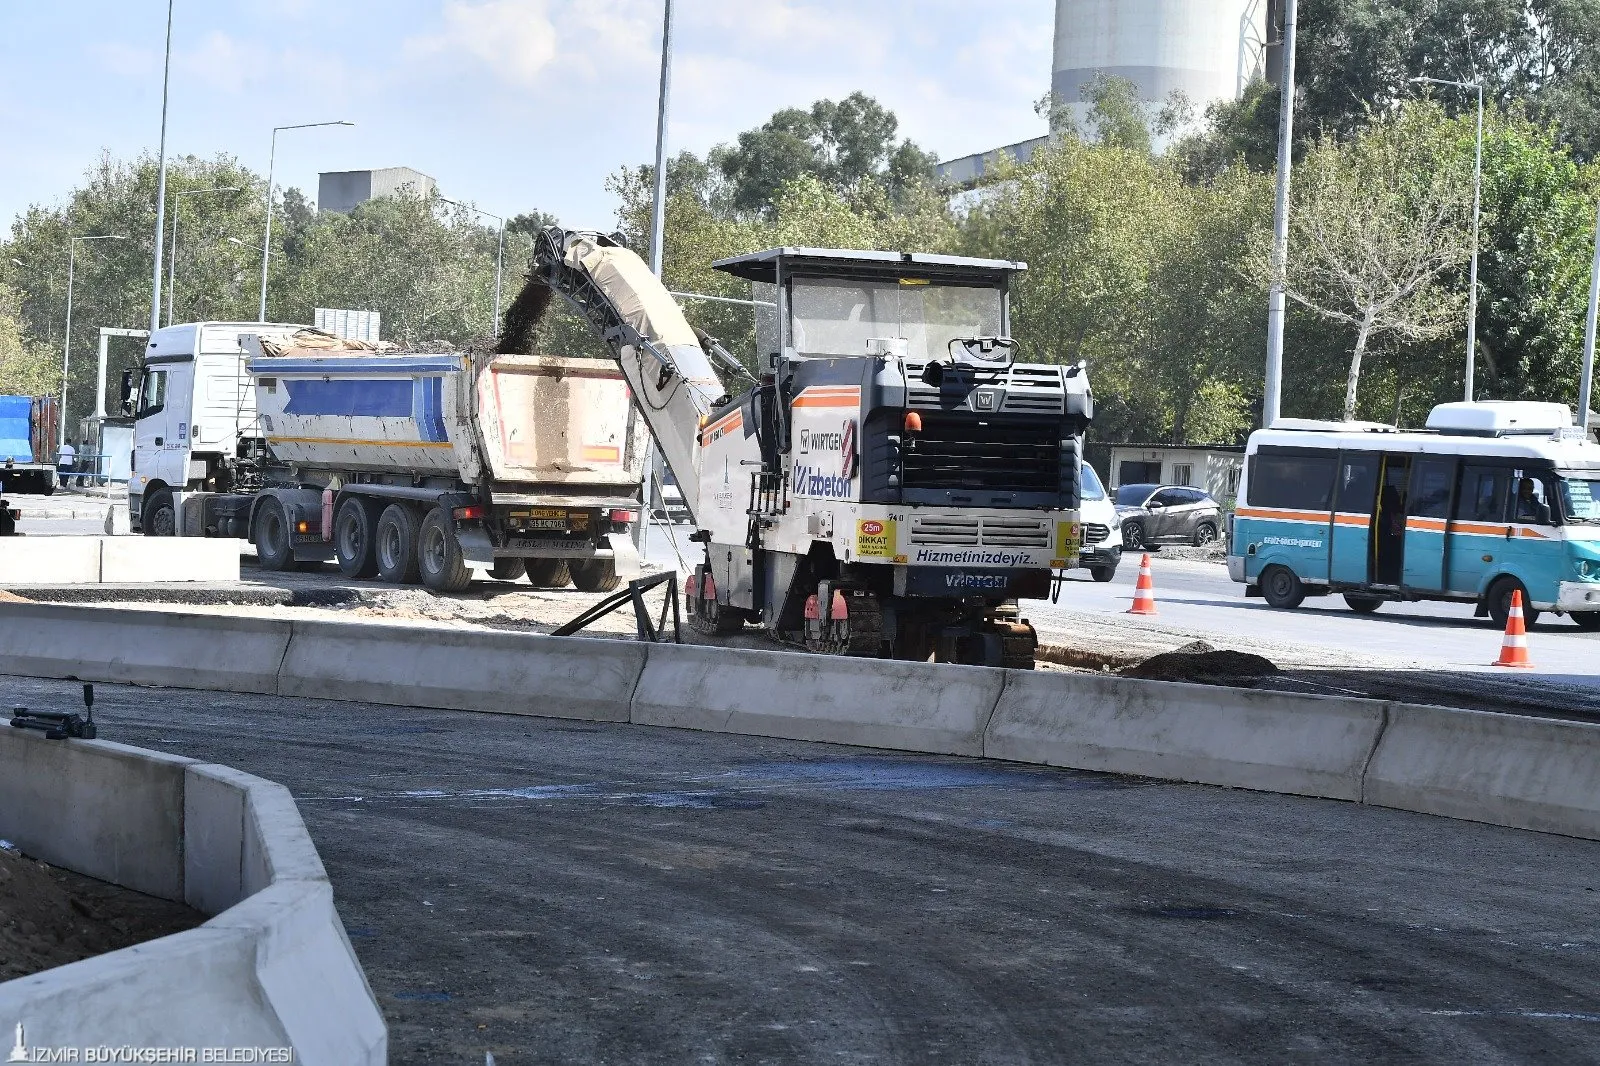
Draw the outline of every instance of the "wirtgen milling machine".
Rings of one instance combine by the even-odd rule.
[[[519,351],[553,291],[566,298],[610,346],[684,496],[706,556],[686,583],[687,610],[697,630],[723,636],[755,623],[784,640],[824,653],[1030,668],[1037,641],[1032,626],[1018,616],[1017,599],[1047,595],[1052,570],[1077,564],[1080,446],[1094,406],[1083,366],[1015,364],[1009,330],[1008,282],[1025,264],[945,256],[795,248],[771,249],[718,262],[713,266],[754,284],[761,374],[753,378],[714,339],[692,328],[668,292],[635,254],[601,234],[552,228],[537,243],[531,283],[511,311],[502,344]],[[713,368],[713,359],[751,381],[732,395]]]

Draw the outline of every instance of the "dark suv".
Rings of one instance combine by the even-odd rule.
[[[1152,484],[1124,485],[1116,490],[1116,510],[1121,522],[1122,544],[1129,550],[1165,543],[1178,543],[1202,546],[1217,540],[1222,528],[1221,508],[1218,502],[1203,490],[1185,486],[1163,486]]]

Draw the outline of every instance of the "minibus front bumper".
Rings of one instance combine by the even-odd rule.
[[[1557,602],[1554,610],[1566,613],[1577,611],[1600,611],[1600,582],[1561,581],[1559,585]]]

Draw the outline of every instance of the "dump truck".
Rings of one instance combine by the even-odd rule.
[[[57,401],[51,396],[0,395],[0,488],[11,492],[52,494],[57,486],[55,457],[58,435]]]
[[[348,577],[423,584],[441,592],[465,588],[475,567],[504,580],[527,576],[535,585],[605,591],[638,574],[640,560],[627,532],[640,515],[638,464],[628,434],[626,383],[619,368],[604,360],[494,352],[417,352],[341,338],[297,324],[206,322],[167,327],[152,334],[142,365],[123,379],[124,405],[136,419],[129,516],[144,535],[246,537],[266,570],[312,568],[332,559]]]
[[[785,642],[822,653],[1032,668],[1038,639],[1017,601],[1047,595],[1052,571],[1078,564],[1081,443],[1094,411],[1085,367],[1017,363],[1009,330],[1009,282],[1027,266],[1018,262],[880,251],[776,247],[712,264],[756,287],[758,364],[749,370],[712,337],[691,327],[678,304],[637,255],[612,236],[554,227],[537,240],[530,282],[513,304],[501,344],[513,349],[559,294],[607,343],[682,492],[703,553],[684,589],[688,616],[698,631],[724,637],[753,624]],[[749,379],[735,392],[724,385],[722,374]]]

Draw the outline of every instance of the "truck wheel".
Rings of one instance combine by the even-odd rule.
[[[1304,585],[1295,573],[1286,566],[1274,564],[1261,573],[1260,586],[1264,598],[1269,605],[1275,608],[1288,609],[1298,608],[1307,596]]]
[[[418,534],[416,555],[423,584],[437,592],[456,592],[467,588],[470,582],[470,572],[466,565],[447,510],[436,506],[424,519]]]
[[[256,546],[259,564],[263,570],[277,572],[292,569],[295,564],[288,521],[281,504],[276,499],[267,499],[261,503],[254,518],[251,540]],[[151,529],[148,509],[144,518],[144,527],[147,532]]]
[[[405,504],[395,503],[385,508],[379,517],[376,534],[376,554],[379,576],[385,581],[398,584],[415,584],[419,578],[417,551],[418,524],[414,512]]]
[[[528,580],[534,587],[555,589],[567,587],[571,582],[571,575],[567,560],[561,559],[530,559],[525,562]]]
[[[490,576],[495,579],[506,581],[516,581],[526,574],[526,561],[519,557],[498,558],[490,571]]]
[[[170,537],[176,535],[176,514],[172,493],[166,489],[159,489],[148,495],[144,502],[141,517],[141,529],[144,535]]]
[[[596,560],[573,560],[568,563],[574,586],[581,591],[590,592],[612,592],[620,586],[621,580],[616,571],[615,561],[611,559],[600,559]]]
[[[369,579],[377,573],[376,540],[377,513],[373,503],[352,495],[342,502],[334,519],[333,537],[338,567],[344,576],[354,579]]]
[[[1541,612],[1530,608],[1528,591],[1516,578],[1507,576],[1499,579],[1490,588],[1486,597],[1488,609],[1496,627],[1503,631],[1507,625],[1513,591],[1522,592],[1522,612],[1526,629],[1532,629]]]

